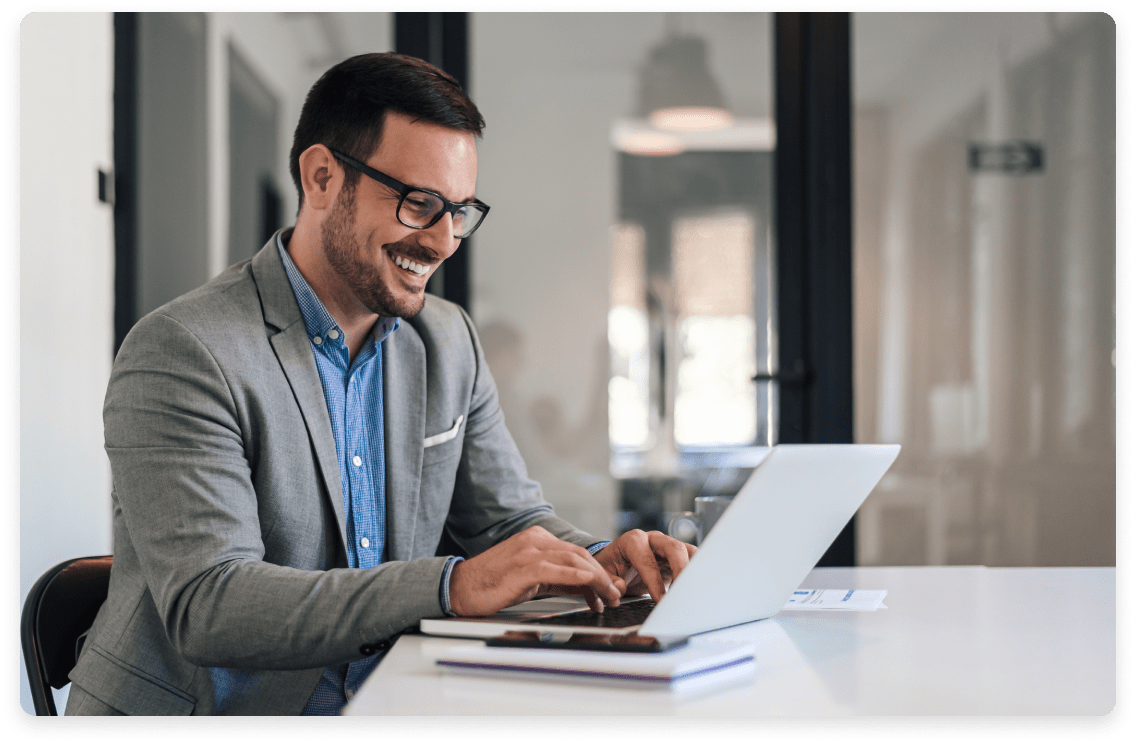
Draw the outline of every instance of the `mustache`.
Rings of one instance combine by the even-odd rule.
[[[418,263],[431,265],[440,261],[439,257],[431,250],[415,242],[405,240],[392,243],[384,244],[384,249],[389,251],[406,257]]]

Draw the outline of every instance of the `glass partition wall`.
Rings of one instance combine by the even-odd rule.
[[[1113,565],[1115,555],[1115,25],[1103,14],[912,14],[853,15],[856,439],[904,445],[894,470],[867,501],[857,521],[858,561],[864,564]],[[561,514],[599,536],[630,526],[660,527],[671,512],[689,509],[694,495],[735,493],[762,448],[778,440],[776,383],[762,378],[777,370],[773,279],[773,15],[766,13],[469,13],[469,88],[489,123],[481,147],[478,192],[494,209],[472,244],[472,312],[499,387],[506,418],[532,473]],[[239,143],[222,112],[240,103],[227,95],[229,82],[293,123],[304,94],[324,68],[352,54],[389,48],[396,14],[188,14],[166,30],[216,57],[214,83],[210,142]],[[123,280],[118,305],[148,305],[143,294],[225,265],[230,188],[227,155],[212,156],[209,205],[210,257],[192,251],[160,270],[201,264],[148,283],[146,256],[137,257],[140,283]],[[260,189],[254,162],[246,196],[244,232],[274,221],[271,190]],[[119,162],[118,210],[126,203],[127,179]],[[241,61],[265,83],[249,88]],[[121,335],[137,317],[127,312]]]
[[[1115,565],[1115,25],[1105,14],[860,14],[853,16],[854,79],[856,432],[858,441],[902,443],[904,449],[892,470],[861,510],[857,524],[860,564]]]
[[[695,494],[735,493],[759,449],[776,437],[770,383],[754,381],[754,375],[774,369],[771,274],[772,152],[772,31],[770,14],[492,14],[470,15],[470,89],[488,123],[480,149],[478,194],[495,209],[472,249],[472,313],[501,393],[502,409],[529,468],[560,514],[599,536],[632,526],[660,528],[672,512],[690,509]]]

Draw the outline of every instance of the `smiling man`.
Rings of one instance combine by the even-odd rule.
[[[104,407],[105,439],[113,474],[114,557],[109,596],[83,642],[66,714],[335,714],[343,707],[399,635],[429,615],[486,615],[541,593],[579,594],[600,612],[626,592],[661,595],[695,549],[658,533],[626,532],[609,545],[557,518],[526,471],[498,407],[496,389],[471,321],[459,307],[424,293],[427,278],[476,230],[490,209],[475,196],[481,115],[452,77],[420,60],[393,54],[355,56],[328,71],[310,91],[296,131],[289,165],[302,202],[294,229],[279,231],[255,257],[145,317],[128,335],[115,361]]]

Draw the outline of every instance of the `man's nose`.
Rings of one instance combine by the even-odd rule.
[[[445,213],[434,225],[422,231],[424,234],[421,243],[435,252],[441,260],[445,260],[457,250],[461,240],[454,237],[454,228],[453,219],[451,213]]]

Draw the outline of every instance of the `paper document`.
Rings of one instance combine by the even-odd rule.
[[[797,589],[782,610],[839,610],[874,611],[881,608],[886,609],[883,600],[887,593],[887,590],[805,589]]]

